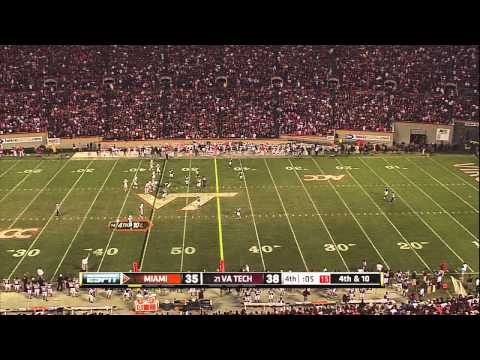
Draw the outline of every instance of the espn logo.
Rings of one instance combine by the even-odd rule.
[[[113,231],[132,232],[146,232],[154,225],[148,220],[134,220],[130,222],[127,220],[121,220],[119,221],[113,221],[109,222],[108,226],[109,230]]]

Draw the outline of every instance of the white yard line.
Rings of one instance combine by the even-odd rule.
[[[143,161],[143,160],[144,159],[140,160],[137,168],[135,172],[132,177],[128,191],[125,197],[122,205],[116,218],[120,218],[133,185],[133,179],[137,174],[140,167]],[[111,232],[106,246],[103,253],[101,260],[97,269],[97,272],[99,272],[104,260],[110,245],[112,239],[115,233],[115,230],[111,230]]]
[[[446,170],[459,179],[468,186],[472,188],[477,192],[479,192],[479,187],[477,186],[472,185],[472,184],[464,179],[464,178],[457,174],[456,173],[440,163],[436,161],[431,157],[429,157],[427,158],[434,162],[441,167]]]
[[[182,249],[180,267],[180,272],[184,271],[183,270],[184,256],[185,244],[186,236],[187,220],[187,216],[188,212],[184,210],[184,222],[183,226],[182,243]],[[187,187],[187,194],[189,193],[190,189],[191,177],[190,179],[191,173],[191,167],[192,161],[190,157],[189,162],[189,170],[188,175],[189,181]],[[187,206],[189,200],[188,196],[185,200],[185,206]]]
[[[351,209],[344,200],[340,193],[337,190],[330,180],[327,181],[330,186],[334,191],[343,204],[357,224],[361,230],[365,237],[370,243],[382,261],[384,265],[388,268],[391,268],[389,264],[388,263],[374,244],[373,241],[360,223],[355,215]],[[323,175],[325,173],[324,172],[316,161],[312,156],[311,158],[316,166]]]
[[[50,280],[50,282],[52,282],[63,263],[73,244],[81,230],[84,224],[87,219],[89,214],[106,183],[110,177],[119,160],[120,159],[117,159],[108,174],[99,190],[97,191],[96,195],[85,214],[82,220],[68,246],[57,267]]]
[[[431,178],[438,183],[445,189],[456,197],[466,205],[472,209],[478,214],[480,212],[476,208],[466,201],[456,193],[450,189],[444,184],[433,176],[428,172],[421,168],[421,167],[411,160],[407,158],[407,160],[411,162],[413,164],[420,170]]]
[[[32,176],[32,171],[25,176],[11,189],[0,199],[0,203],[1,202],[17,189],[17,187],[21,185],[31,174]],[[42,163],[40,160],[38,164],[34,169],[35,171]]]
[[[243,165],[241,161],[241,159],[239,159],[241,169],[243,177],[243,180],[251,212],[253,223],[254,228],[257,240],[260,255],[264,271],[266,270],[266,265],[264,259],[263,252],[259,236],[255,218],[253,207],[251,201],[244,171],[243,170]]]
[[[21,217],[29,208],[41,194],[56,177],[66,166],[70,161],[70,159],[65,162],[65,163],[50,179],[44,186],[44,187],[39,190],[34,197],[18,215],[8,227],[8,229],[12,228]]]
[[[0,178],[1,178],[5,175],[14,167],[19,163],[19,160],[17,160],[11,165],[13,166],[11,166],[1,174],[0,173]]]
[[[157,188],[155,199],[152,205],[152,208],[151,219],[154,219],[155,209],[155,203],[157,199],[158,194],[158,190],[162,184],[167,162],[168,160],[165,159],[163,164],[163,168],[161,176],[159,180],[158,189]],[[150,236],[151,232],[151,228],[149,228],[147,232],[145,243],[141,258],[141,262],[139,268],[140,272],[142,270],[144,262]]]
[[[325,222],[316,205],[311,196],[309,192],[299,175],[295,167],[290,159],[288,159],[289,162],[294,171],[294,172],[304,191],[311,203],[316,213],[328,235],[328,236],[335,247],[336,251],[345,267],[348,272],[350,271],[348,266],[344,258],[341,254],[334,239]]]
[[[22,264],[28,253],[33,247],[36,243],[53,218],[54,218],[56,211],[54,210],[50,216],[46,223],[40,231],[36,236],[28,248],[23,256],[22,256],[17,264],[11,272],[8,278],[9,279],[11,278],[21,264]],[[60,206],[65,201],[70,194],[86,172],[84,170],[71,187],[70,189],[60,202]],[[94,160],[91,160],[89,164],[85,168],[88,169]]]
[[[291,223],[284,204],[272,175],[267,162],[265,158],[264,157],[264,162],[269,174],[277,194],[279,200],[283,209],[285,215],[289,226],[295,241],[299,253],[304,265],[307,272],[309,271],[308,267],[303,255],[301,248],[299,244],[295,233],[293,227]]]
[[[410,244],[410,242],[396,226],[382,209],[365,189],[361,183],[353,176],[349,170],[345,170],[349,175],[352,179],[360,188],[375,206],[379,211],[395,230],[400,237],[408,244]],[[408,246],[417,257],[425,266],[429,271],[432,271],[431,267],[424,260],[412,246]],[[341,166],[345,166],[337,159],[336,160]]]
[[[406,176],[402,173],[399,170],[395,169],[398,173],[410,183],[423,194],[427,197],[439,208],[453,220],[463,229],[471,236],[476,240],[478,241],[480,239],[477,237],[472,233],[454,217],[436,201],[427,193],[416,184],[412,181]],[[381,158],[388,164],[391,165],[385,158]],[[360,160],[365,163],[361,158]]]
[[[411,212],[415,214],[420,221],[447,247],[462,263],[466,263],[465,262],[449,245],[423,218],[418,212],[414,210],[412,206],[402,197],[398,194],[398,191],[396,191],[396,195],[397,194],[399,199],[401,199],[404,204],[409,208]],[[378,175],[376,171],[367,164],[364,160],[360,159],[369,170],[374,174],[386,185],[391,188],[394,188],[386,182],[383,178]],[[470,267],[469,265],[470,271],[475,271]]]

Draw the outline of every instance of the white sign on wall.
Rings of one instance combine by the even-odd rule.
[[[447,141],[449,140],[450,130],[451,129],[447,129],[437,128],[436,139],[438,141]]]

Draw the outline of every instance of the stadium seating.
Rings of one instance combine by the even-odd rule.
[[[308,135],[328,134],[331,130],[340,128],[360,130],[391,131],[391,122],[400,120],[448,124],[453,120],[478,121],[478,48],[465,46],[187,46],[9,46],[0,46],[0,133],[48,131],[51,137],[65,137],[97,135],[110,139],[213,138],[271,138],[279,134]],[[279,89],[271,85],[274,77],[283,85]],[[171,86],[164,85],[170,78]]]

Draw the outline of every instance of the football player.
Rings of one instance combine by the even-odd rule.
[[[391,204],[395,199],[396,196],[394,192],[392,190],[390,200]]]
[[[138,187],[138,182],[137,182],[138,180],[137,175],[135,175],[132,181],[132,185],[134,189],[137,189]]]
[[[128,188],[128,181],[129,180],[125,179],[123,181],[123,186],[124,192],[127,192]]]
[[[150,161],[150,163],[149,170],[152,171],[153,169],[153,167],[154,163],[152,158]]]
[[[388,198],[389,192],[388,188],[385,188],[384,193],[384,200],[387,200]]]
[[[185,178],[185,186],[189,186],[190,178],[190,176],[186,175]]]
[[[241,210],[240,208],[236,208],[235,212],[238,219],[241,219]]]
[[[228,165],[230,169],[232,166],[232,159],[229,159]]]
[[[140,203],[139,208],[139,210],[141,218],[145,217],[144,216],[144,204],[142,203]]]
[[[200,189],[201,187],[201,179],[199,178],[198,177],[196,185],[197,189]]]
[[[170,169],[169,174],[169,178],[172,179],[174,178],[174,170],[172,169]]]
[[[204,189],[207,185],[207,179],[204,175],[202,178],[202,187],[204,187]]]

